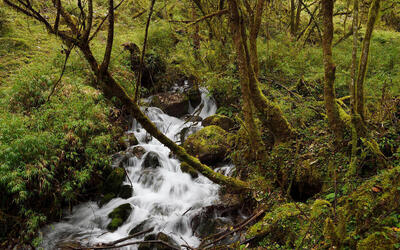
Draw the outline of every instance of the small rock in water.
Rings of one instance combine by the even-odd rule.
[[[141,146],[138,146],[131,148],[126,151],[128,152],[139,159],[141,159],[146,152],[146,150]]]
[[[131,185],[123,185],[120,190],[119,197],[124,198],[122,199],[127,199],[131,197],[132,197],[133,191],[133,189]]]
[[[154,152],[149,152],[146,156],[144,161],[142,165],[143,168],[146,169],[151,168],[155,169],[156,168],[161,167],[161,165],[158,158],[158,154]]]

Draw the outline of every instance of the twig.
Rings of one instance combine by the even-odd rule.
[[[72,45],[72,46],[67,49],[69,50],[64,50],[66,55],[65,58],[63,66],[62,71],[59,78],[55,84],[54,84],[52,89],[47,99],[47,101],[48,103],[51,97],[55,92],[56,88],[61,81],[66,69],[66,65],[69,58],[71,52],[74,47],[74,45]]]

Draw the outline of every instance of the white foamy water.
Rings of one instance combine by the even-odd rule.
[[[127,236],[131,229],[145,221],[146,221],[146,228],[154,227],[153,233],[162,232],[167,234],[180,244],[188,244],[193,247],[200,245],[200,240],[193,234],[190,224],[191,219],[205,207],[213,204],[218,201],[218,192],[219,186],[213,183],[203,176],[193,179],[187,174],[181,171],[179,161],[169,157],[170,150],[153,137],[149,142],[149,134],[134,121],[131,130],[139,140],[139,146],[143,147],[147,152],[155,152],[158,156],[161,167],[156,169],[143,169],[142,164],[146,154],[140,159],[133,157],[129,159],[125,167],[133,186],[133,195],[130,199],[115,198],[100,208],[96,202],[87,202],[73,208],[73,212],[65,216],[63,221],[46,226],[43,230],[43,242],[41,247],[45,249],[55,249],[58,242],[79,242],[83,246],[87,246],[114,241]],[[185,127],[193,125],[191,122],[187,123],[183,120],[166,115],[159,109],[154,107],[144,108],[144,111],[157,127],[161,131],[175,142],[180,140],[179,132]],[[109,232],[106,228],[110,220],[107,215],[117,207],[126,203],[130,203],[133,209],[128,219],[115,232]],[[190,107],[190,112],[198,114],[203,118],[214,114],[217,108],[215,102],[203,88],[201,104],[196,108]],[[221,168],[221,172],[228,175],[233,167],[227,165]],[[190,129],[192,133],[201,128],[201,125],[195,125]],[[122,249],[136,249],[137,245],[121,248]],[[131,184],[127,177],[123,184]],[[143,236],[129,241],[144,239]]]

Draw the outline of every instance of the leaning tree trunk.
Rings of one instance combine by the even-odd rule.
[[[369,52],[370,43],[374,26],[376,22],[379,13],[380,5],[380,0],[373,0],[369,12],[368,19],[365,36],[363,42],[362,49],[359,66],[357,79],[356,86],[357,91],[356,92],[356,110],[363,120],[365,119],[364,90],[364,85],[367,68]]]
[[[323,0],[322,3],[323,27],[324,28],[323,33],[322,41],[323,57],[324,69],[325,73],[324,80],[324,98],[326,111],[330,127],[335,135],[338,139],[342,139],[345,127],[343,122],[340,117],[339,109],[336,102],[334,83],[335,81],[335,73],[336,67],[333,62],[332,53],[333,27],[333,12],[334,0]]]

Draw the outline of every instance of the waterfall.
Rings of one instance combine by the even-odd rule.
[[[172,237],[178,244],[188,244],[194,247],[200,245],[200,239],[195,236],[190,225],[191,220],[205,207],[215,204],[218,200],[218,192],[220,187],[201,175],[194,180],[189,174],[181,172],[179,160],[170,157],[170,150],[154,138],[150,138],[147,133],[135,120],[129,132],[133,132],[139,141],[139,145],[145,149],[147,154],[154,152],[157,156],[161,166],[154,169],[145,169],[142,165],[146,155],[141,158],[131,157],[124,166],[128,175],[124,183],[133,186],[133,196],[127,199],[115,198],[100,208],[96,202],[92,201],[81,204],[73,208],[72,213],[66,215],[63,221],[51,224],[42,229],[43,236],[42,249],[57,249],[56,244],[63,242],[79,242],[83,247],[100,243],[107,243],[127,236],[132,229],[141,224],[148,228],[153,228],[154,233],[163,232]],[[152,121],[166,136],[175,141],[179,141],[179,132],[185,127],[191,126],[190,132],[195,132],[202,126],[173,117],[169,116],[156,107],[148,107],[142,109]],[[109,232],[106,228],[110,220],[107,215],[117,207],[128,202],[133,209],[128,219],[115,232]],[[214,114],[217,108],[215,102],[205,89],[201,89],[201,104],[196,108],[190,107],[191,113],[196,114],[203,118]],[[231,171],[232,167],[228,165],[220,168],[221,173],[227,174]],[[137,245],[133,245],[122,249],[137,249]],[[141,236],[133,240],[142,240],[144,236]]]

